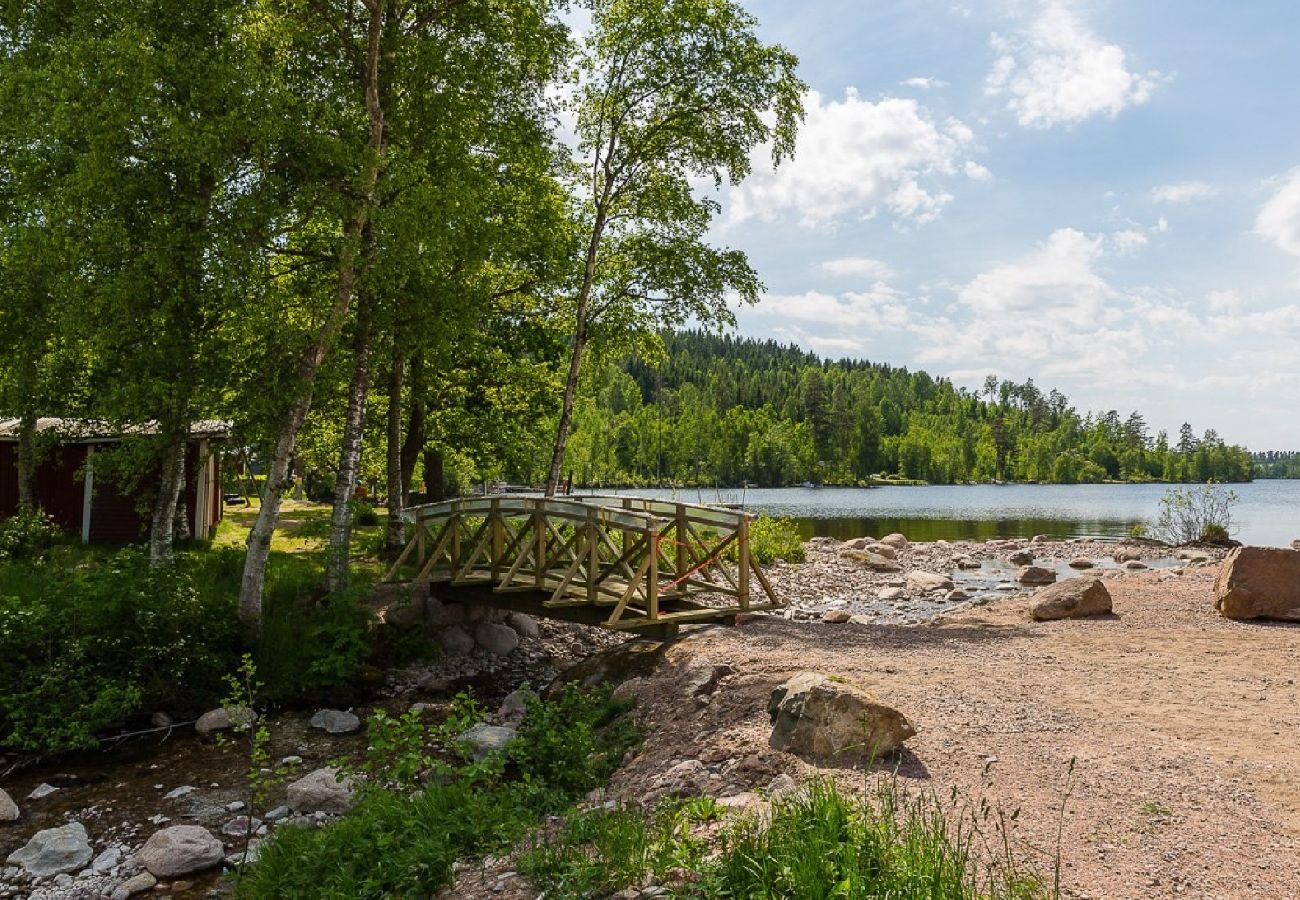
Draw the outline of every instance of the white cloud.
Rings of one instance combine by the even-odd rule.
[[[906,328],[910,322],[909,308],[903,296],[883,282],[876,282],[869,291],[861,292],[847,292],[836,295],[815,291],[794,295],[772,294],[762,299],[761,310],[786,322],[800,322],[846,328]]]
[[[985,84],[989,95],[1008,95],[1007,107],[1024,127],[1042,128],[1082,121],[1100,113],[1114,118],[1127,107],[1144,103],[1157,85],[1158,73],[1137,74],[1128,69],[1124,50],[1116,44],[1106,43],[1090,29],[1066,3],[1059,0],[1042,5],[1028,27],[1014,36],[992,35],[991,42],[998,56]]]
[[[1218,188],[1201,181],[1188,181],[1154,187],[1151,192],[1152,198],[1158,202],[1177,204],[1184,204],[1212,197],[1219,192]]]
[[[921,89],[929,89],[940,88],[946,86],[947,82],[937,78],[931,77],[910,77],[899,83],[903,86]]]
[[[806,118],[799,135],[795,156],[774,172],[765,161],[766,149],[756,151],[753,175],[731,191],[730,220],[736,222],[752,219],[774,221],[783,210],[797,211],[803,226],[824,226],[847,215],[870,219],[884,209],[906,223],[923,224],[936,218],[953,196],[928,182],[956,172],[963,151],[973,138],[969,128],[955,119],[938,126],[914,99],[887,98],[875,103],[860,98],[856,90],[849,87],[843,100],[827,99],[814,90],[805,97]]]
[[[1126,229],[1110,234],[1110,243],[1119,255],[1131,255],[1148,244],[1149,240],[1147,236],[1143,231],[1136,229]]]
[[[1259,211],[1255,225],[1256,234],[1275,243],[1288,254],[1300,257],[1300,166],[1281,179],[1275,193]]]
[[[993,176],[990,170],[984,166],[968,159],[964,164],[963,169],[967,177],[977,181],[988,181],[992,180]]]
[[[862,257],[846,257],[822,262],[819,267],[824,274],[834,277],[862,277],[874,279],[887,279],[893,277],[893,270],[885,263],[879,260]]]

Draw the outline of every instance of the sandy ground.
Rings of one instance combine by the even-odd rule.
[[[654,675],[631,682],[648,738],[640,754],[616,777],[612,791],[636,797],[667,765],[692,757],[715,765],[717,795],[761,788],[779,771],[805,778],[817,771],[800,759],[767,748],[766,700],[771,689],[797,670],[812,669],[855,681],[904,713],[920,732],[894,764],[908,789],[947,795],[954,786],[971,802],[987,801],[1006,812],[1021,811],[1012,833],[1025,857],[1050,875],[1063,799],[1062,880],[1070,896],[1098,898],[1200,897],[1300,898],[1300,625],[1230,623],[1214,614],[1211,566],[1173,577],[1152,571],[1109,580],[1116,615],[1104,619],[1030,623],[1027,598],[1008,599],[922,627],[794,622],[758,616],[735,628],[705,630],[673,646]],[[735,667],[706,706],[684,698],[681,685],[703,661]],[[880,774],[841,768],[830,774],[861,789]],[[1072,758],[1077,763],[1068,797],[1064,790]]]

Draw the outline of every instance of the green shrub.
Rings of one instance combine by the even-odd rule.
[[[164,709],[178,716],[193,712],[221,692],[223,674],[238,657],[234,595],[203,590],[191,564],[151,569],[143,552],[134,548],[116,553],[101,564],[58,571],[27,570],[29,586],[0,600],[0,745],[48,753],[92,745],[96,732],[140,710]],[[9,570],[4,581],[11,588],[20,584],[20,574]]]
[[[502,759],[494,757],[480,763],[436,767],[435,776],[419,791],[409,795],[374,786],[364,787],[352,812],[325,829],[280,829],[262,845],[257,862],[244,871],[236,895],[247,898],[332,898],[351,900],[374,898],[432,896],[451,880],[454,861],[507,849],[535,827],[541,816],[562,809],[578,795],[598,785],[622,756],[628,733],[606,691],[583,695],[571,689],[552,702],[531,701],[529,715],[537,719],[523,728],[508,750],[517,772],[507,770]],[[382,765],[388,758],[403,764],[401,781],[415,777],[439,749],[446,756],[451,735],[469,721],[473,705],[461,700],[445,728],[424,730],[415,718],[382,721],[371,734],[380,741],[367,765]]]
[[[1160,500],[1160,512],[1158,520],[1152,531],[1156,536],[1170,544],[1182,544],[1196,541],[1223,542],[1229,539],[1231,528],[1231,511],[1239,499],[1235,492],[1217,484],[1211,483],[1198,487],[1170,488]]]
[[[792,563],[802,562],[806,559],[804,541],[797,523],[792,519],[781,517],[762,516],[752,521],[750,528],[750,546],[759,564],[767,565],[779,558]]]
[[[362,501],[354,499],[348,503],[354,525],[364,527],[379,525],[379,517],[377,511],[370,505]]]
[[[63,535],[50,517],[39,511],[20,511],[15,515],[0,523],[0,563],[39,558]]]

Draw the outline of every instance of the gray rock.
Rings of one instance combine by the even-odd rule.
[[[164,795],[164,799],[177,799],[182,798],[195,791],[196,787],[188,785],[184,785],[176,788]]]
[[[151,719],[151,726],[157,728],[165,728],[173,725],[173,719],[167,712],[159,711],[152,714]]]
[[[864,549],[870,552],[875,553],[888,559],[892,560],[896,559],[897,554],[897,550],[894,546],[879,541],[878,543],[870,544]]]
[[[221,833],[228,836],[241,838],[256,833],[258,829],[262,827],[262,823],[259,819],[241,815],[231,819],[221,828]]]
[[[1123,565],[1126,570],[1143,570],[1148,568],[1147,564],[1137,559],[1127,560]]]
[[[79,870],[89,863],[93,855],[84,826],[78,822],[72,822],[60,827],[39,831],[22,847],[12,852],[7,859],[8,863],[21,866],[29,877],[41,878]]]
[[[865,550],[872,541],[867,538],[857,538],[845,542],[843,546],[847,549],[860,551]]]
[[[1068,579],[1037,591],[1033,597],[1032,618],[1039,621],[1104,615],[1112,613],[1112,602],[1110,594],[1102,581],[1092,576]]]
[[[196,825],[174,825],[156,832],[150,837],[138,854],[139,861],[150,873],[159,878],[171,878],[207,870],[219,864],[225,856],[224,844],[204,827]]]
[[[93,859],[91,867],[96,873],[103,874],[111,872],[121,864],[122,860],[122,851],[120,847],[116,846],[112,846],[105,850]]]
[[[20,816],[20,811],[18,806],[8,793],[0,788],[0,822],[9,822],[16,821]]]
[[[349,734],[358,731],[361,726],[360,720],[353,712],[330,709],[323,709],[316,712],[308,722],[311,727],[322,729],[331,734]]]
[[[675,764],[653,780],[651,792],[646,795],[647,799],[657,800],[662,798],[696,796],[706,793],[711,781],[710,774],[706,765],[698,759],[688,759]]]
[[[529,639],[539,637],[540,631],[537,621],[531,616],[518,612],[511,612],[507,617],[506,622],[520,637]]]
[[[350,809],[353,801],[354,787],[350,778],[339,782],[337,772],[330,768],[322,768],[314,771],[287,786],[287,805],[295,812],[322,812],[332,814],[342,814]]]
[[[481,622],[475,628],[474,637],[477,644],[490,653],[497,656],[504,656],[515,650],[519,645],[519,634],[512,628],[507,625],[488,622]]]
[[[1025,550],[1021,550],[1015,552],[1010,555],[1009,560],[1013,565],[1022,566],[1031,564],[1035,558],[1033,553]]]
[[[779,800],[790,796],[797,792],[798,784],[789,774],[781,773],[774,777],[767,787],[767,795],[774,800]]]
[[[30,792],[27,799],[32,800],[40,800],[57,792],[59,788],[47,783],[41,783]]]
[[[461,625],[451,625],[444,629],[441,636],[441,642],[445,653],[449,656],[461,656],[469,654],[473,650],[475,645],[474,639]]]
[[[115,889],[112,896],[116,900],[125,900],[125,898],[149,891],[157,885],[157,878],[150,873],[146,871],[134,876]]]
[[[291,812],[288,806],[282,805],[269,811],[264,815],[267,822],[277,822],[287,817]]]
[[[1094,568],[1095,564],[1092,560],[1085,557],[1078,557],[1071,560],[1068,565],[1072,568],[1081,570]]]
[[[981,565],[980,561],[968,556],[958,556],[953,559],[953,563],[960,569],[967,570],[979,569]]]
[[[906,591],[901,588],[892,587],[894,588],[884,588],[877,592],[876,597],[882,601],[892,601],[905,600],[907,597]]]
[[[527,710],[526,692],[522,690],[514,690],[504,698],[497,712],[499,717],[516,722],[521,721],[526,714]]]
[[[709,695],[715,692],[721,679],[733,673],[735,668],[728,664],[716,664],[706,661],[702,661],[689,668],[683,687],[683,693],[690,697],[699,697]]]
[[[846,609],[840,608],[826,610],[822,615],[822,621],[831,624],[843,624],[849,622],[853,615]]]
[[[769,742],[773,748],[817,759],[839,757],[843,755],[865,758],[884,756],[898,750],[906,740],[915,734],[915,729],[899,712],[882,704],[867,692],[857,687],[815,672],[802,672],[773,691],[769,701],[769,713],[773,720],[773,729]]]
[[[257,718],[256,713],[251,709],[240,707],[212,709],[202,715],[195,724],[196,733],[204,734],[227,730],[247,730]]]
[[[479,761],[485,758],[491,753],[502,752],[517,735],[516,729],[505,726],[496,726],[480,723],[465,731],[456,738],[457,742],[464,745],[472,759]]]
[[[1033,585],[1050,584],[1056,581],[1057,575],[1053,570],[1040,566],[1024,565],[1017,574],[1017,580],[1022,584]]]
[[[970,599],[970,594],[965,590],[961,588],[955,588],[946,594],[944,599],[949,602],[962,601]]]
[[[900,571],[900,567],[897,563],[878,554],[865,550],[848,549],[839,553],[839,559],[846,561],[859,563],[873,571],[887,573]]]
[[[914,590],[923,592],[943,590],[948,591],[954,589],[954,584],[951,578],[935,573],[922,570],[917,570],[905,574],[907,585]]]

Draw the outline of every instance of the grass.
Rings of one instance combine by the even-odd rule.
[[[712,801],[673,802],[648,815],[626,807],[571,812],[560,827],[536,840],[518,865],[550,899],[604,896],[652,881],[666,886],[672,896],[720,900],[724,898],[794,898],[801,900],[914,900],[1027,900],[1052,896],[1038,876],[1019,864],[1011,851],[1006,821],[985,808],[975,810],[929,797],[906,800],[892,781],[883,782],[875,796],[851,796],[830,780],[819,780],[793,798],[776,802],[767,817],[751,815],[708,840],[697,829],[717,819]]]

